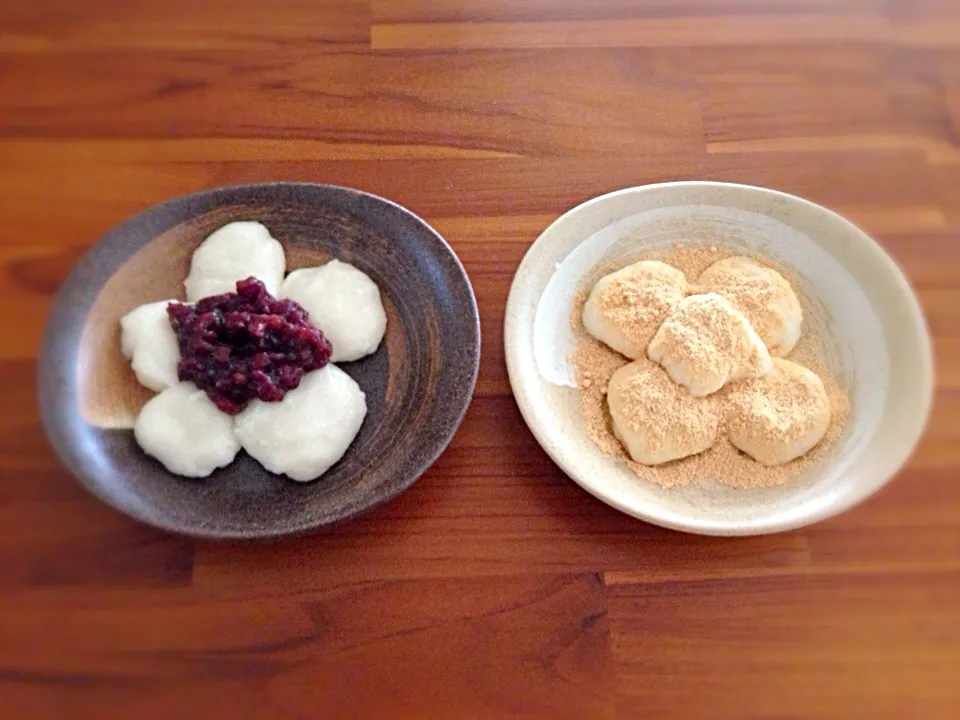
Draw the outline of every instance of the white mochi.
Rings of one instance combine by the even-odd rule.
[[[286,263],[283,249],[279,242],[271,236],[267,228],[259,222],[234,222],[226,225],[214,232],[197,248],[192,257],[189,275],[184,283],[188,301],[195,302],[205,297],[236,291],[236,283],[252,276],[262,281],[270,294],[275,296],[283,279]]]
[[[177,366],[181,357],[176,335],[169,321],[166,308],[172,300],[166,300],[142,305],[128,313],[121,319],[121,350],[124,356],[131,360],[131,365],[140,383],[152,390],[160,392],[179,383]]]
[[[364,393],[353,379],[331,363],[304,376],[299,387],[287,393],[281,402],[269,403],[254,399],[236,418],[235,433],[243,448],[270,472],[286,475],[294,480],[304,482],[315,480],[341,459],[359,431],[367,411]]]
[[[190,382],[182,382],[167,389],[149,401],[140,412],[134,427],[135,438],[144,452],[160,461],[170,472],[187,477],[206,477],[216,469],[228,465],[240,450],[240,444],[234,435],[234,421],[232,417],[221,412],[203,391]]]
[[[378,287],[367,275],[348,263],[333,260],[323,266],[296,270],[287,277],[280,289],[280,297],[292,299],[308,312],[311,323],[323,331],[333,345],[332,362],[344,362],[356,360],[374,352],[384,337],[387,320]]]

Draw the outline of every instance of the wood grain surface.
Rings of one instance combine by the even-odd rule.
[[[663,718],[685,720],[960,718],[960,138],[960,3],[950,0],[132,0],[5,0],[0,6],[0,318],[0,596],[0,718],[225,718],[247,720],[326,718]],[[481,309],[485,345],[476,398],[452,446],[423,480],[391,504],[332,532],[267,544],[196,543],[146,528],[99,504],[61,469],[43,437],[35,402],[35,358],[50,300],[78,256],[116,222],[154,202],[211,186],[277,179],[332,182],[386,195],[425,217],[451,242],[472,278]],[[559,213],[599,193],[642,183],[691,178],[754,183],[800,194],[848,215],[878,239],[907,270],[925,307],[938,354],[937,401],[928,434],[900,479],[858,509],[809,529],[764,538],[716,539],[686,536],[634,521],[589,497],[550,463],[523,424],[509,391],[503,361],[502,316],[511,277],[528,244]]]

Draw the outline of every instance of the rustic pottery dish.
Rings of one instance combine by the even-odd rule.
[[[469,405],[478,370],[480,334],[477,306],[468,278],[450,246],[421,219],[390,201],[349,188],[297,183],[270,183],[217,189],[181,197],[150,208],[107,233],[76,266],[58,294],[48,323],[39,365],[39,397],[45,428],[61,460],[90,491],[117,509],[143,521],[171,531],[202,537],[244,538],[286,535],[340,522],[390,500],[414,483],[447,446]],[[138,448],[130,428],[150,392],[141,387],[119,349],[119,318],[141,303],[181,297],[192,251],[215,229],[238,219],[262,221],[285,248],[288,270],[321,264],[334,256],[365,271],[379,286],[388,318],[387,335],[375,354],[341,366],[366,392],[368,413],[360,432],[342,460],[317,481],[301,484],[271,474],[244,453],[203,481],[174,476]]]
[[[764,188],[709,182],[676,182],[626,189],[591,200],[565,214],[543,232],[522,260],[511,289],[505,318],[505,350],[511,386],[524,418],[542,446],[571,478],[599,499],[632,516],[678,530],[713,535],[746,535],[782,531],[814,523],[856,505],[888,482],[905,463],[922,434],[931,405],[933,382],[931,343],[919,304],[902,272],[881,247],[857,227],[832,211],[797,197]],[[714,480],[668,489],[638,477],[622,462],[601,452],[586,435],[569,359],[573,341],[570,325],[572,299],[591,269],[607,263],[627,264],[640,253],[671,248],[677,243],[704,244],[765,256],[790,269],[811,306],[803,322],[822,338],[829,369],[849,394],[852,408],[844,431],[827,454],[783,485],[758,489],[734,489]]]

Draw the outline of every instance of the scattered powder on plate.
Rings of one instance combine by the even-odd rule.
[[[591,336],[585,330],[582,323],[582,310],[588,296],[588,290],[582,290],[575,298],[571,320],[576,340],[577,349],[573,359],[576,375],[577,385],[580,390],[584,416],[590,438],[606,453],[626,457],[625,453],[613,433],[606,402],[606,393],[609,381],[615,371],[630,361]]]
[[[583,308],[590,289],[585,287],[576,297],[571,313],[571,323],[576,342],[576,350],[573,359],[587,434],[602,451],[625,462],[638,476],[666,487],[673,487],[712,481],[738,488],[768,487],[782,484],[828,454],[832,445],[843,433],[850,408],[848,395],[827,371],[819,339],[809,332],[803,334],[788,359],[810,369],[823,380],[831,408],[831,421],[825,437],[815,448],[801,458],[778,466],[764,466],[737,450],[723,435],[712,448],[701,454],[657,466],[646,466],[633,462],[613,433],[606,397],[607,384],[614,372],[630,361],[586,333],[581,320]],[[654,259],[663,261],[684,272],[688,280],[697,278],[710,264],[735,254],[716,246],[684,247],[678,244],[674,250],[638,259]],[[594,277],[614,271],[618,267],[608,263],[596,269]],[[783,270],[767,260],[757,259],[790,278]]]

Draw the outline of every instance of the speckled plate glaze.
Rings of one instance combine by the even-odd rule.
[[[174,199],[150,208],[109,232],[77,265],[58,294],[49,320],[39,363],[39,399],[46,431],[62,461],[92,493],[126,514],[170,531],[201,537],[230,538],[269,537],[297,533],[343,521],[390,500],[413,484],[447,446],[470,404],[479,366],[480,330],[476,299],[462,266],[448,244],[420,218],[388,200],[347,188],[299,183],[272,183],[216,189]],[[174,476],[138,448],[130,428],[150,393],[139,385],[119,349],[119,318],[141,303],[181,297],[192,251],[216,228],[238,219],[262,221],[285,248],[288,270],[320,264],[334,257],[354,265],[372,277],[380,288],[388,318],[387,336],[376,353],[357,362],[340,364],[366,392],[368,413],[360,432],[342,460],[317,481],[301,484],[269,473],[245,453],[203,481]]]
[[[568,212],[543,232],[522,260],[511,289],[505,318],[505,350],[511,386],[524,418],[542,446],[571,478],[599,499],[632,516],[678,530],[711,535],[747,535],[781,531],[808,525],[850,508],[878,490],[898,472],[921,437],[931,406],[933,386],[932,347],[919,304],[901,270],[876,242],[839,215],[803,199],[764,188],[709,182],[676,182],[632,188],[596,198]],[[746,490],[732,488],[715,479],[669,490],[637,476],[622,462],[601,452],[587,435],[568,357],[574,347],[569,318],[575,292],[589,283],[600,264],[626,265],[644,252],[667,249],[678,242],[721,246],[767,257],[793,273],[805,300],[805,332],[814,332],[824,345],[826,363],[850,395],[852,408],[845,430],[827,455],[781,486]]]

